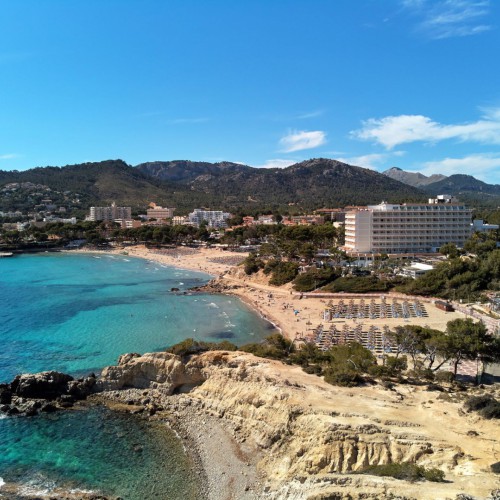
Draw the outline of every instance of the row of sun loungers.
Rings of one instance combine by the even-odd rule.
[[[387,303],[384,297],[377,303],[374,298],[367,302],[363,299],[356,303],[352,298],[349,302],[345,302],[341,299],[337,304],[330,303],[324,314],[325,321],[330,321],[337,318],[350,319],[410,318],[415,317],[427,317],[427,312],[424,305],[418,300],[404,301],[400,303],[395,300],[391,303]]]
[[[319,325],[313,332],[313,342],[322,350],[327,350],[333,346],[357,342],[377,354],[389,354],[396,351],[396,345],[392,340],[389,334],[389,327],[385,326],[381,328],[371,325],[368,329],[364,329],[363,325],[359,324],[354,327],[349,327],[346,323],[340,328],[333,324],[329,329],[325,329],[323,325]]]

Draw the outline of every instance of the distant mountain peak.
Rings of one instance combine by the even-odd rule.
[[[444,180],[446,176],[439,174],[435,174],[428,176],[418,172],[411,172],[405,171],[397,167],[393,167],[383,172],[383,174],[395,180],[397,180],[411,186],[419,188],[424,187],[430,184]]]

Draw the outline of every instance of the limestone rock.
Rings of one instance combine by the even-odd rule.
[[[165,352],[147,353],[141,356],[135,355],[125,355],[120,357],[118,365],[105,368],[102,373],[98,385],[99,390],[117,390],[125,388],[159,388],[167,394],[171,394],[178,388],[184,385],[196,385],[201,383],[206,379],[199,369],[193,366],[189,367],[182,362],[178,356]]]

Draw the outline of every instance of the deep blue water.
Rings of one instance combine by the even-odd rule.
[[[235,298],[216,295],[171,293],[171,287],[180,288],[181,292],[208,281],[209,275],[165,267],[155,263],[123,256],[68,254],[42,254],[0,259],[0,381],[10,381],[18,373],[53,369],[77,375],[99,370],[106,365],[115,364],[119,355],[128,352],[145,352],[162,349],[188,337],[210,341],[229,340],[237,344],[256,341],[269,334],[271,326]],[[31,418],[0,418],[0,478],[8,482],[35,483],[36,487],[61,485],[101,491],[128,499],[167,498],[196,498],[196,485],[180,443],[165,429],[159,436],[158,430],[128,417],[106,410],[95,409]],[[155,470],[153,463],[162,464],[163,474],[155,475],[155,493],[143,490],[151,477],[147,470]],[[123,460],[123,456],[130,456],[130,443],[140,442],[144,451],[132,453],[133,460]]]

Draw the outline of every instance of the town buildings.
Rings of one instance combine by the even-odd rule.
[[[166,208],[159,206],[154,203],[150,203],[149,207],[147,210],[147,216],[146,216],[148,220],[154,219],[158,220],[167,219],[173,219],[174,215],[175,208]]]
[[[441,195],[425,204],[409,203],[400,205],[390,204],[383,202],[378,205],[353,208],[346,213],[345,232],[345,251],[350,254],[361,253],[384,253],[389,254],[428,253],[435,252],[446,243],[453,243],[461,248],[471,234],[471,210],[448,195]]]
[[[227,226],[226,222],[231,216],[231,214],[226,212],[220,211],[213,211],[200,209],[196,209],[188,215],[190,223],[197,227],[199,227],[203,222],[207,223],[208,227],[213,228],[223,228]]]
[[[90,207],[90,214],[86,218],[86,220],[91,221],[114,221],[118,219],[131,219],[131,207],[119,207],[114,203],[109,207]]]

